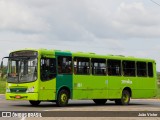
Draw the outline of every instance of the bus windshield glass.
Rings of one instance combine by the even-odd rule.
[[[22,51],[18,52],[15,52],[10,54],[8,64],[8,82],[12,83],[16,83],[31,82],[36,80],[37,78],[37,52],[31,51]]]

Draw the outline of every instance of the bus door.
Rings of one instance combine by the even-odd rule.
[[[56,52],[57,65],[57,69],[56,84],[56,95],[58,95],[59,90],[63,88],[68,89],[70,92],[72,89],[72,60],[71,53],[67,53],[67,52],[64,53],[60,52]]]
[[[51,100],[55,99],[55,92],[56,84],[55,86],[56,70],[56,59],[51,57],[41,57],[40,64],[40,80],[41,78],[39,85],[39,100]]]

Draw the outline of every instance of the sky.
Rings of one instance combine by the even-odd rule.
[[[86,52],[93,52],[99,54],[105,55],[109,54],[130,56],[155,59],[157,63],[157,70],[160,71],[160,4],[160,0],[154,0],[157,4],[153,3],[152,0],[0,0],[0,59],[3,57],[8,56],[9,52],[16,50],[27,48],[37,48],[35,49],[44,48],[48,49],[69,50],[75,52],[79,51]]]

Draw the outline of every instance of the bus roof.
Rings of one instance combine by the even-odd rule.
[[[147,58],[141,58],[130,56],[116,55],[109,55],[111,54],[107,55],[101,55],[93,53],[88,53],[76,52],[71,54],[73,55],[71,56],[78,57],[84,57],[99,58],[109,59],[113,59],[117,60],[115,59],[128,60],[134,60],[145,61],[143,60],[148,61],[155,61],[155,60]]]
[[[94,53],[80,52],[72,52],[67,50],[67,51],[56,50],[52,49],[53,50],[43,49],[36,49],[26,48],[28,49],[24,49],[13,51],[11,52],[16,52],[26,50],[36,51],[40,53],[41,54],[48,54],[52,55],[51,54],[55,55],[55,53],[66,54],[70,54],[74,57],[87,57],[94,58],[109,59],[116,59],[114,60],[118,59],[119,61],[119,59],[124,60],[130,60],[145,61],[150,61],[154,62],[155,61],[154,59],[144,58],[140,58],[131,56],[115,55],[110,54],[106,55],[102,55]]]

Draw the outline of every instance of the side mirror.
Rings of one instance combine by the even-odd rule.
[[[3,73],[2,75],[3,71],[3,61],[2,59],[0,68],[2,73],[1,74],[1,78],[0,76],[1,80],[3,77]]]
[[[3,57],[1,63],[1,67],[0,68],[3,69],[3,59],[6,58],[10,58],[8,57]]]

